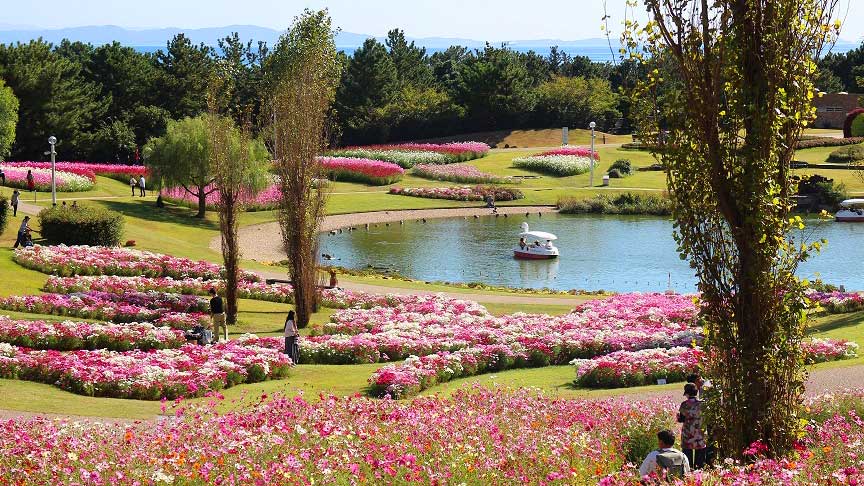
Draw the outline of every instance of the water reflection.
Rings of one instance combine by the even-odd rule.
[[[335,264],[356,268],[386,268],[416,279],[465,282],[480,281],[490,284],[518,287],[628,291],[637,290],[661,291],[669,289],[688,292],[695,290],[695,277],[687,262],[680,260],[672,234],[672,224],[668,219],[647,217],[575,216],[545,215],[539,219],[536,214],[527,219],[532,229],[555,233],[560,238],[556,243],[562,253],[559,259],[550,261],[516,261],[512,255],[524,217],[430,220],[426,223],[406,221],[404,225],[392,224],[389,228],[382,224],[354,232],[322,236],[322,252],[336,256]],[[830,241],[824,252],[800,267],[799,276],[810,278],[818,275],[827,281],[856,289],[864,289],[864,268],[859,257],[864,225],[833,223],[818,224],[813,222],[803,236],[810,241],[826,238]]]

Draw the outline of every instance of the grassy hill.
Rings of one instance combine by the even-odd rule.
[[[562,141],[560,128],[552,129],[506,130],[479,132],[422,140],[423,142],[440,143],[463,141],[473,141],[484,142],[495,148],[503,148],[507,145],[512,148],[551,147],[560,146]],[[570,128],[569,133],[569,145],[590,145],[590,130]],[[599,144],[606,143],[626,143],[632,141],[632,135],[612,135],[597,131],[595,142]]]

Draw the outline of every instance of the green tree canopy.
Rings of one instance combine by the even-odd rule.
[[[399,80],[396,68],[384,45],[370,37],[355,52],[342,76],[342,82],[337,94],[336,107],[343,124],[343,129],[348,137],[363,137],[379,140],[383,137],[379,119],[375,115],[375,110],[386,105],[393,100],[399,89]]]
[[[15,139],[16,127],[18,120],[18,116],[19,102],[12,89],[6,86],[2,78],[0,78],[0,161],[8,155]]]
[[[555,76],[550,80],[538,86],[535,90],[540,125],[552,126],[587,127],[591,121],[596,121],[601,128],[609,127],[620,114],[617,109],[618,103],[618,96],[612,89],[609,82],[605,79]]]
[[[426,54],[426,49],[416,46],[414,41],[408,43],[402,30],[398,29],[389,30],[385,43],[389,51],[389,55],[394,64],[399,82],[401,86],[426,87],[433,83],[433,78],[431,68],[427,61]]]
[[[99,87],[83,78],[81,65],[54,52],[49,44],[39,39],[26,44],[0,45],[0,68],[2,76],[18,98],[20,103],[16,141],[10,154],[14,158],[25,160],[40,159],[47,146],[48,136],[58,137],[58,150],[63,158],[72,159],[83,158],[88,133],[103,116],[111,102],[111,97],[101,96]]]
[[[516,52],[505,48],[496,48],[488,44],[485,49],[461,63],[457,74],[456,99],[466,108],[468,117],[480,128],[504,128],[513,126],[525,118],[534,107],[533,88],[533,80],[525,64]]]

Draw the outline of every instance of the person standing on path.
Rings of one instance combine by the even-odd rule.
[[[30,231],[29,224],[30,216],[25,216],[20,226],[18,231],[16,240],[14,244],[13,248],[17,248],[20,246],[24,246],[27,240],[26,235]]]
[[[6,184],[6,177],[5,173],[1,167],[0,170],[0,186],[5,186]]]
[[[13,209],[13,217],[17,217],[17,212],[20,199],[20,192],[16,189],[14,189],[11,198],[10,203]]]
[[[297,342],[299,333],[295,319],[295,313],[292,309],[288,314],[286,318],[284,329],[285,344],[284,353],[287,354],[294,364],[298,364],[299,360],[299,347]]]
[[[684,393],[688,398],[679,406],[678,422],[682,423],[681,444],[683,452],[694,469],[700,469],[705,465],[707,444],[703,430],[703,402],[698,399],[698,389],[695,383],[686,383]]]
[[[131,187],[132,197],[136,196],[135,195],[137,185],[138,187],[138,182],[135,178],[134,176],[131,176],[129,182]]]
[[[27,187],[29,192],[34,192],[35,190],[35,182],[34,177],[31,170],[28,169],[27,176],[26,174],[26,179]]]
[[[139,187],[140,191],[140,196],[142,197],[146,197],[146,183],[144,175],[142,174],[139,179],[138,182]]]
[[[210,305],[210,310],[214,336],[214,342],[220,342],[220,327],[224,332],[224,340],[228,342],[228,334],[225,314],[223,300],[217,293],[215,288],[211,288],[209,292],[211,296]]]

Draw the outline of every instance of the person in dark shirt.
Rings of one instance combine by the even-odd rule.
[[[211,294],[210,305],[211,318],[213,327],[214,341],[219,343],[220,337],[220,327],[224,334],[224,340],[228,342],[228,335],[223,302],[222,298],[216,292],[215,288],[211,288],[209,293]]]

